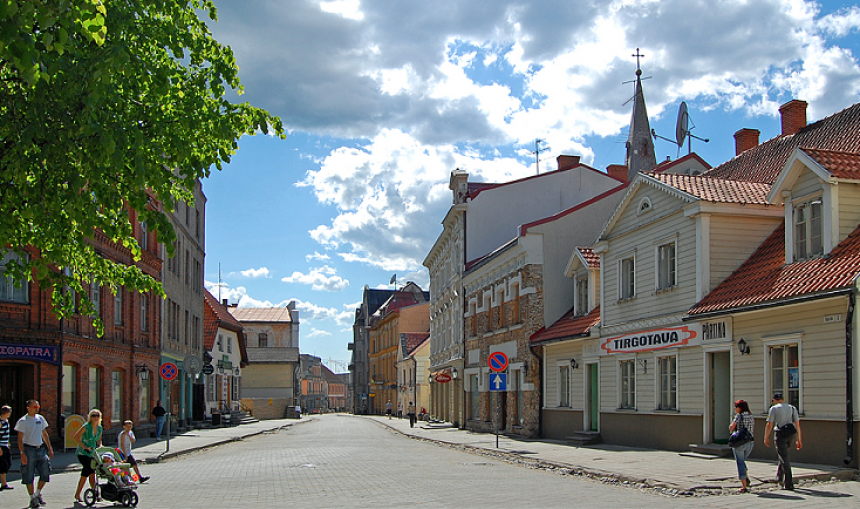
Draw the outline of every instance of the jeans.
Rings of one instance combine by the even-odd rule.
[[[51,467],[47,452],[45,447],[33,447],[25,445],[23,453],[27,456],[27,465],[21,466],[22,484],[29,485],[33,485],[36,474],[38,474],[40,482],[49,482]]]
[[[789,456],[791,448],[795,447],[797,439],[797,432],[787,437],[777,437],[775,441],[779,462],[777,473],[777,478],[778,482],[783,483],[785,488],[790,489],[794,489],[790,458]]]
[[[156,438],[160,438],[161,436],[162,431],[165,419],[165,418],[166,417],[162,416],[160,417],[156,417]]]
[[[749,457],[753,449],[754,442],[750,442],[739,447],[732,449],[736,460],[739,479],[743,480],[748,479],[746,461]]]

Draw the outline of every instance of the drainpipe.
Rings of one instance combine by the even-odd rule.
[[[538,360],[538,385],[539,389],[538,394],[538,436],[542,438],[542,407],[543,399],[542,397],[544,389],[543,384],[543,357],[535,351],[535,348],[542,349],[542,346],[529,346],[532,353]]]
[[[858,274],[852,281],[852,290],[849,294],[849,302],[847,311],[846,326],[846,424],[847,428],[846,441],[846,456],[843,463],[847,466],[853,463],[854,449],[854,409],[853,400],[855,389],[854,390],[853,363],[853,330],[854,314],[856,302],[857,286]]]

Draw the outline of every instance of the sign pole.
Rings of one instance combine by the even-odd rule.
[[[496,448],[499,449],[499,431],[500,411],[499,396],[496,392],[496,407],[495,424],[495,428]]]
[[[177,378],[179,371],[177,365],[171,362],[166,362],[161,365],[160,370],[161,378],[167,382],[167,394],[166,399],[167,403],[166,422],[166,452],[169,452],[170,438],[170,421],[171,415],[170,411],[171,405],[170,399],[171,393],[171,382]]]
[[[496,392],[496,410],[494,418],[495,424],[496,448],[499,449],[499,421],[501,420],[500,407],[500,397],[497,393],[502,390],[506,391],[506,383],[507,375],[502,373],[507,369],[509,362],[507,355],[502,352],[494,352],[489,355],[488,361],[488,365],[492,373],[489,377],[490,392]]]
[[[166,428],[166,451],[164,452],[169,452],[170,446],[170,427],[171,415],[170,411],[171,407],[171,395],[172,389],[170,380],[168,380],[166,386],[167,384],[167,401]]]

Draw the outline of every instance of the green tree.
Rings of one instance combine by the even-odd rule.
[[[74,311],[67,287],[82,297],[81,312],[91,315],[94,311],[83,289],[94,279],[107,286],[164,293],[160,285],[134,265],[120,265],[100,257],[91,243],[97,230],[130,250],[137,261],[142,255],[127,210],[134,209],[172,253],[175,234],[163,212],[147,205],[154,200],[168,211],[181,201],[192,202],[194,183],[231,160],[241,135],[272,132],[283,138],[281,120],[246,103],[234,104],[225,97],[228,88],[242,93],[233,51],[215,40],[202,18],[218,19],[211,0],[0,0],[0,250],[7,246],[22,255],[24,246],[33,246],[39,253],[6,266],[6,273],[18,281],[36,279],[42,287],[53,288],[54,307],[61,317]]]

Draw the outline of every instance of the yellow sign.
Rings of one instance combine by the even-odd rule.
[[[77,414],[73,414],[66,417],[64,425],[64,449],[76,448],[78,444],[73,438],[75,434],[86,422],[82,416]]]

